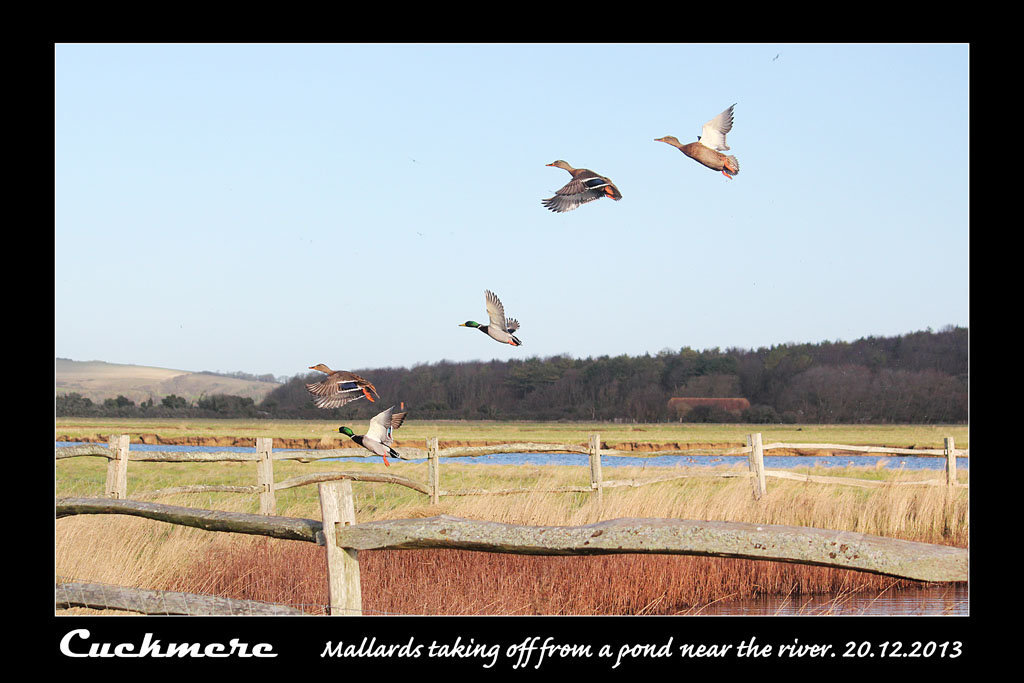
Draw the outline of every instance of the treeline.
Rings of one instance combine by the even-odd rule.
[[[253,381],[274,383],[287,381],[288,377],[277,378],[271,373],[262,374],[258,375],[241,371],[225,372],[203,370],[194,374],[211,375],[239,379],[249,381]]]
[[[77,392],[73,392],[55,397],[55,413],[57,417],[66,416],[86,417],[90,416],[109,417],[147,417],[212,418],[271,417],[268,413],[259,410],[252,398],[233,395],[219,394],[203,396],[192,402],[185,398],[171,394],[157,401],[151,398],[139,404],[122,395],[97,403]]]
[[[109,399],[101,405],[83,406],[84,398],[58,397],[58,415],[130,415],[132,409],[153,416],[204,416],[366,420],[380,410],[403,400],[419,419],[618,420],[641,422],[685,421],[779,423],[958,423],[968,419],[968,329],[948,326],[937,332],[930,330],[892,337],[868,337],[852,342],[824,342],[813,344],[788,344],[756,349],[664,350],[655,355],[575,359],[565,356],[502,361],[455,362],[443,361],[406,368],[351,369],[373,381],[383,400],[375,405],[363,400],[335,410],[318,410],[312,404],[303,384],[323,376],[319,373],[294,376],[256,405],[249,399],[221,396],[203,397],[194,405],[167,404],[169,397],[148,407],[119,404],[120,399]],[[739,414],[701,405],[680,417],[667,403],[673,397],[746,397],[752,406]]]

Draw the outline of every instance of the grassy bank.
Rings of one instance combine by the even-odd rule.
[[[883,445],[899,447],[941,448],[945,436],[953,436],[958,448],[969,448],[967,425],[820,425],[710,424],[670,423],[621,424],[609,423],[424,420],[408,419],[396,435],[397,443],[421,447],[426,438],[437,437],[442,444],[447,441],[470,442],[478,441],[503,442],[526,441],[566,443],[586,443],[591,433],[599,433],[603,441],[611,447],[618,443],[675,443],[742,444],[747,434],[760,431],[765,442],[839,443],[853,445]],[[342,420],[212,420],[88,418],[56,418],[55,434],[73,439],[101,437],[104,441],[109,434],[156,434],[165,438],[188,437],[260,437],[316,439],[327,438],[337,439],[339,425],[348,424],[363,434],[367,424]]]
[[[531,557],[460,551],[412,550],[361,552],[364,607],[367,613],[456,614],[690,614],[717,600],[771,594],[792,595],[910,588],[914,583],[849,571],[758,561],[666,556]],[[354,482],[357,521],[443,515],[530,525],[577,525],[624,517],[710,519],[821,527],[966,547],[968,538],[968,492],[960,488],[952,500],[952,530],[944,535],[944,490],[940,487],[888,487],[869,489],[769,480],[767,497],[755,503],[746,479],[687,479],[630,489],[607,489],[600,507],[594,495],[532,492],[512,495],[443,497],[438,505],[429,505],[429,498],[407,488],[383,484]],[[327,603],[323,549],[309,544],[190,529],[142,519],[114,516],[81,516],[56,521],[56,575],[76,580],[205,593],[291,604],[316,614]],[[445,489],[526,487],[540,489],[589,483],[585,457],[579,467],[442,464]],[[135,498],[155,489],[191,484],[253,484],[257,478],[253,463],[130,463],[128,497]],[[56,462],[56,496],[99,496],[103,493],[106,459],[82,457]],[[165,497],[158,501],[204,508],[257,512],[255,495],[211,493]],[[320,519],[316,485],[278,491],[278,515]],[[382,462],[339,463],[277,461],[274,479],[321,471],[385,471]],[[809,473],[887,480],[927,479],[935,473],[851,468],[814,468],[810,459]],[[398,461],[387,471],[426,482],[426,465]],[[615,478],[643,478],[651,473],[638,468],[615,468]],[[812,440],[837,440],[835,434],[816,433]],[[515,440],[555,440],[515,435]],[[513,423],[491,423],[500,431]]]

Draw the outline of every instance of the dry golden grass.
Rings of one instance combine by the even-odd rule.
[[[118,515],[84,515],[60,519],[55,524],[55,575],[68,579],[143,588],[159,586],[171,581],[187,567],[204,556],[216,541],[218,535],[193,528],[162,523],[135,517]],[[231,509],[230,504],[217,509]],[[175,504],[187,504],[184,500]]]
[[[732,597],[826,593],[842,595],[861,590],[900,589],[914,584],[857,572],[770,562],[674,556],[533,557],[461,551],[363,551],[360,560],[366,614],[694,614],[710,603]],[[404,487],[354,482],[357,521],[445,515],[528,525],[578,525],[625,517],[708,519],[830,528],[966,547],[968,538],[968,492],[960,488],[951,502],[950,532],[945,534],[945,487],[885,487],[870,489],[769,479],[767,497],[754,502],[747,479],[685,479],[634,488],[605,489],[603,506],[593,494],[547,493],[538,489],[589,483],[587,467],[442,464],[443,489],[533,487],[531,492],[499,496],[450,496],[433,506],[425,496]],[[306,543],[202,531],[136,518],[104,515],[66,518],[56,521],[56,575],[74,580],[204,593],[298,605],[312,613],[321,613],[327,601],[323,549]],[[129,469],[129,498],[147,490],[188,483],[255,483],[255,466],[249,463],[179,464],[133,462]],[[75,458],[57,462],[57,496],[102,496],[104,459]],[[232,494],[191,494],[161,498],[160,502],[197,507],[256,512],[256,496]],[[315,485],[278,491],[278,515],[320,519]],[[316,471],[384,471],[382,463],[299,463],[275,462],[275,479]],[[886,480],[935,478],[935,472],[899,472],[869,468],[827,469],[812,473]],[[425,482],[426,465],[398,461],[388,471]],[[644,478],[652,469],[605,467],[605,479]],[[688,473],[711,472],[716,468],[686,468]]]

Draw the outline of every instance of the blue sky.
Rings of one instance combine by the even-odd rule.
[[[191,370],[240,371],[292,376],[321,361],[337,369],[412,366],[420,363],[567,354],[576,357],[840,340],[968,324],[969,176],[968,45],[652,44],[207,44],[116,45],[64,44],[55,46],[55,356]],[[702,124],[735,102],[735,124],[727,140],[742,169],[731,182],[653,138],[669,135],[694,142]],[[610,176],[624,196],[620,202],[601,199],[561,215],[540,206],[570,175],[545,165],[557,159]],[[457,323],[485,319],[484,289],[495,291],[520,324],[521,348],[501,345]]]

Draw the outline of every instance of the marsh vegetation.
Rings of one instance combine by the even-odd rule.
[[[919,583],[850,571],[761,561],[675,556],[633,555],[581,557],[533,557],[450,550],[405,550],[360,553],[365,614],[693,614],[720,600],[767,595],[849,594],[860,591],[914,590]],[[948,500],[944,487],[898,486],[870,489],[773,480],[761,502],[753,500],[747,479],[697,478],[605,491],[602,504],[591,494],[543,492],[539,490],[590,482],[587,467],[441,463],[447,489],[538,489],[514,495],[444,497],[434,506],[426,496],[404,487],[355,481],[356,521],[447,515],[528,525],[579,525],[623,517],[709,519],[828,528],[967,547],[969,522],[968,489],[959,489]],[[56,521],[56,575],[63,579],[212,594],[295,605],[311,613],[323,613],[327,603],[324,549],[310,544],[204,531],[122,516],[82,516]],[[253,463],[130,463],[129,498],[144,497],[147,491],[191,484],[252,484],[257,476]],[[103,496],[106,459],[83,457],[56,461],[56,496]],[[256,495],[208,493],[171,496],[158,501],[202,508],[257,512]],[[278,515],[320,519],[316,486],[308,486],[277,491]],[[383,463],[275,462],[275,479],[322,471],[384,471]],[[932,474],[862,467],[814,468],[810,459],[805,472],[890,481],[929,478]],[[426,465],[398,461],[387,471],[425,482]],[[651,473],[640,467],[617,468],[616,477],[641,478]],[[713,468],[687,467],[695,473]]]

